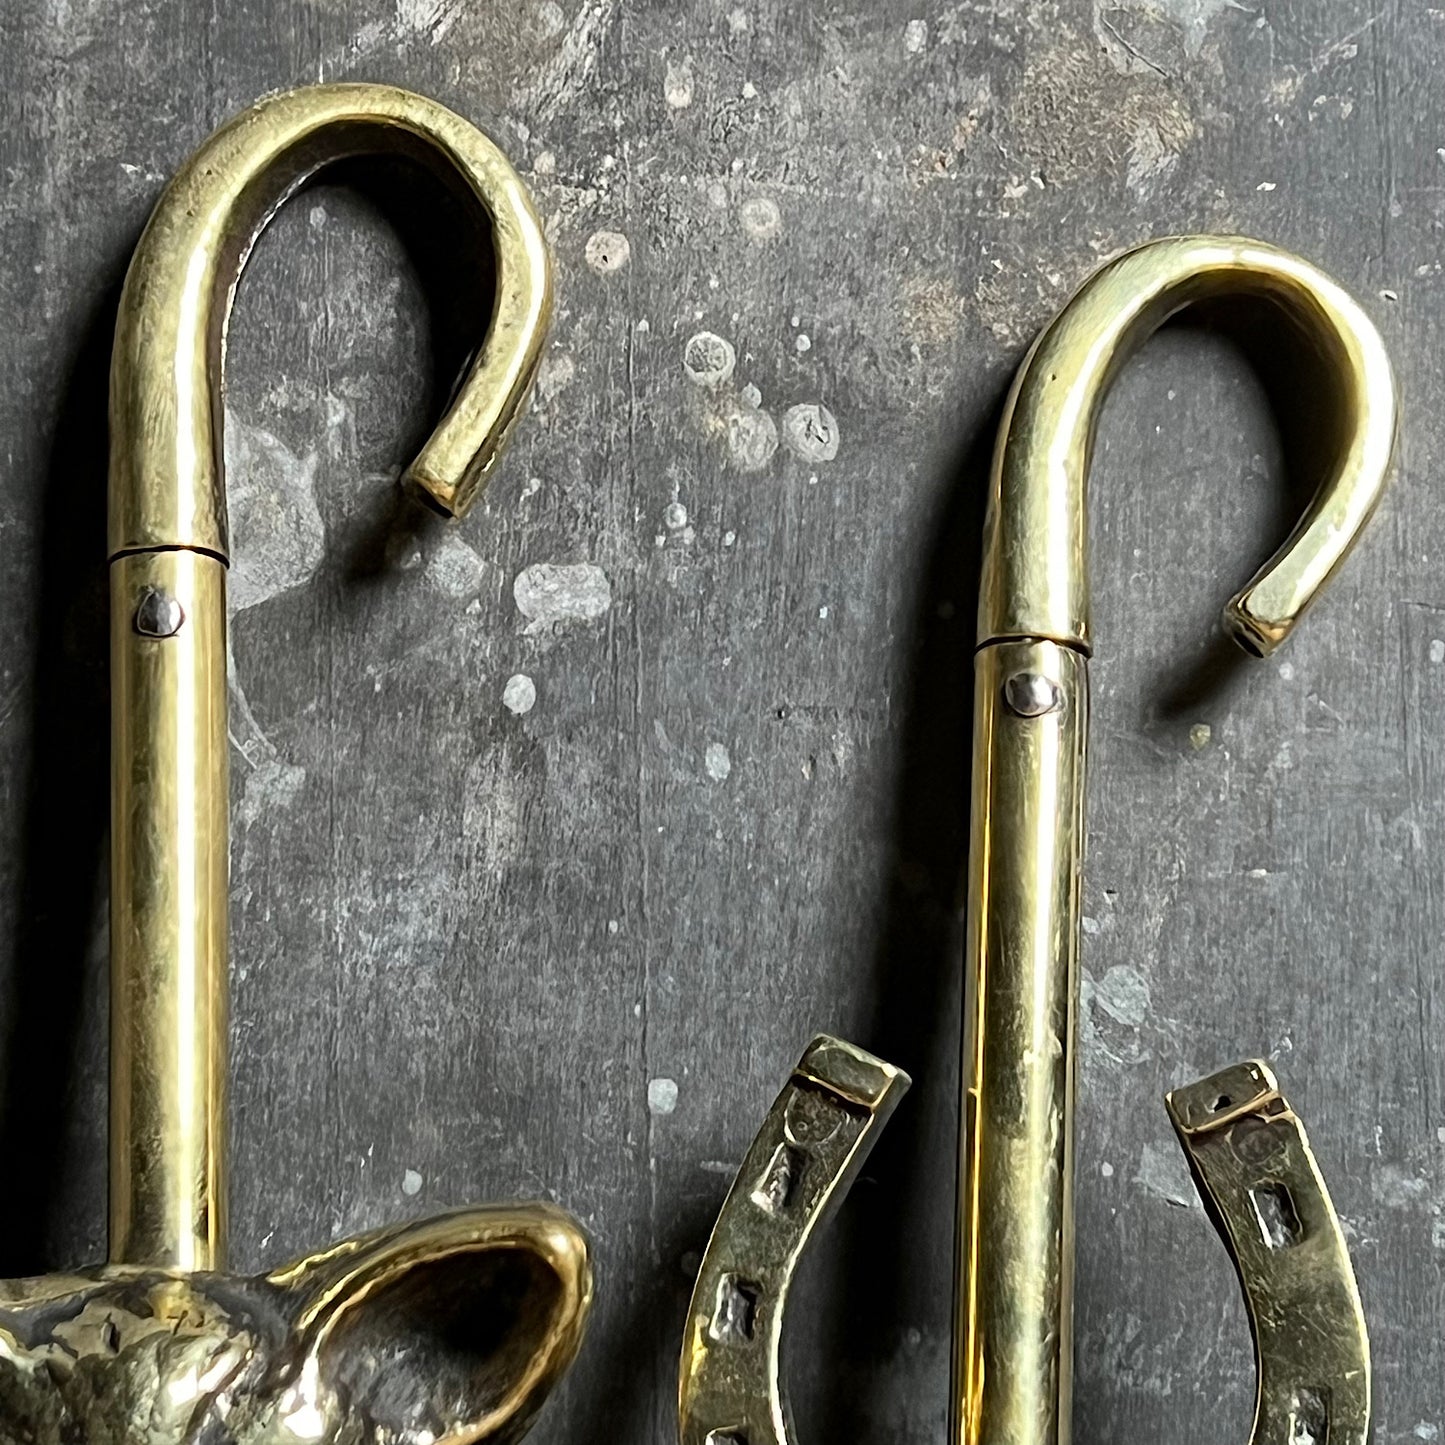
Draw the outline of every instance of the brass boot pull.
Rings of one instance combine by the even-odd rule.
[[[1009,396],[994,458],[984,540],[976,676],[958,1228],[950,1441],[958,1445],[1056,1445],[1068,1439],[1072,1369],[1072,1156],[1088,660],[1091,649],[1085,490],[1096,420],[1110,381],[1128,354],[1173,312],[1206,295],[1257,293],[1290,316],[1333,373],[1340,393],[1342,446],[1295,533],[1226,609],[1225,628],[1246,651],[1264,656],[1277,647],[1356,540],[1384,487],[1397,428],[1394,383],[1382,342],[1366,315],[1332,280],[1296,257],[1247,238],[1193,237],[1148,243],[1099,269],[1045,330],[1024,360]],[[1259,1389],[1254,1445],[1364,1445],[1370,1413],[1370,1351],[1343,1234],[1300,1126],[1263,1063],[1246,1063],[1170,1096],[1178,1135],[1240,1274],[1256,1342]],[[803,1210],[788,1217],[797,1248],[782,1249],[754,1184],[800,1088],[814,1088],[806,1067],[782,1094],[724,1205],[692,1299],[680,1371],[682,1445],[784,1445],[789,1433],[776,1356],[788,1279],[814,1221]],[[850,1160],[818,1158],[800,1200],[838,1197],[824,1175]],[[739,1337],[738,1318],[766,1323],[765,1349]],[[845,1045],[824,1040],[829,1058]]]
[[[496,147],[471,124],[429,100],[381,85],[330,85],[263,100],[215,133],[166,189],[136,250],[121,300],[111,378],[110,552],[112,705],[110,1262],[76,1275],[0,1283],[0,1435],[54,1445],[82,1437],[172,1444],[223,1437],[235,1445],[336,1444],[461,1445],[515,1440],[576,1354],[591,1302],[587,1241],[571,1216],[548,1204],[485,1205],[347,1240],[261,1277],[232,1277],[226,1270],[228,756],[225,628],[227,543],[221,443],[223,342],[235,283],[256,236],[279,205],[318,167],[341,156],[401,150],[444,177],[489,222],[495,242],[497,293],[489,334],[451,406],[409,473],[440,509],[459,514],[474,499],[526,399],[550,311],[548,263],[540,228],[520,179]]]

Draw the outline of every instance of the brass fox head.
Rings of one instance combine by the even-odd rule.
[[[518,1440],[549,1389],[575,1357],[590,1301],[591,1279],[585,1240],[567,1215],[544,1204],[471,1209],[362,1236],[264,1275],[178,1274],[130,1266],[105,1266],[85,1273],[0,1282],[0,1439],[7,1445],[480,1445]]]

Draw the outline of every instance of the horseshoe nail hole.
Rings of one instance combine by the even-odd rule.
[[[719,1282],[710,1331],[713,1341],[728,1343],[738,1343],[751,1340],[754,1336],[757,1306],[761,1291],[759,1287],[734,1274],[724,1274]]]
[[[705,1445],[748,1445],[747,1437],[743,1431],[735,1429],[713,1430],[706,1436]]]
[[[1289,1190],[1283,1184],[1273,1182],[1250,1190],[1250,1196],[1263,1241],[1271,1250],[1293,1247],[1302,1237],[1303,1229]],[[1299,1437],[1302,1442],[1314,1437]]]
[[[1292,1402],[1289,1423],[1288,1445],[1328,1445],[1330,1436],[1329,1421],[1329,1395],[1328,1390],[1306,1387],[1295,1392]]]
[[[762,1178],[752,1192],[751,1197],[756,1205],[772,1214],[779,1214],[788,1208],[804,1166],[804,1157],[801,1151],[785,1143],[776,1150]]]
[[[1213,1101],[1210,1106],[1211,1112],[1217,1112],[1221,1110],[1229,1108],[1232,1104],[1233,1100],[1231,1096],[1227,1094],[1220,1094]]]

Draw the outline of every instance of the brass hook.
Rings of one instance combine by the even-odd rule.
[[[953,1445],[1065,1445],[1069,1436],[1072,1368],[1073,1120],[1090,617],[1085,528],[1086,481],[1096,420],[1109,383],[1128,353],[1174,311],[1208,294],[1262,294],[1291,316],[1341,381],[1346,439],[1341,453],[1293,535],[1227,608],[1224,626],[1247,651],[1265,656],[1283,640],[1365,525],[1387,477],[1397,424],[1393,379],[1379,334],[1338,285],[1302,260],[1250,239],[1195,237],[1149,243],[1100,268],[1045,330],[1020,366],[999,432],[985,526],[975,693],[953,1384],[949,1438]],[[1263,1063],[1245,1063],[1169,1096],[1170,1116],[1241,1278],[1256,1346],[1258,1396],[1253,1445],[1290,1445],[1305,1440],[1364,1445],[1370,1414],[1369,1342],[1345,1242],[1303,1131]],[[835,1039],[816,1039],[771,1111],[724,1205],[700,1270],[683,1345],[679,1394],[683,1445],[786,1445],[790,1427],[781,1378],[782,1311],[799,1253],[909,1081],[895,1069]],[[829,1119],[827,1131],[797,1138],[791,1119]]]
[[[291,91],[261,101],[218,130],[175,175],[154,211],[128,270],[117,325],[111,389],[110,554],[179,546],[228,558],[220,405],[225,339],[234,291],[256,239],[280,206],[319,169],[345,157],[400,152],[455,184],[490,225],[496,254],[497,289],[489,331],[458,392],[406,474],[446,516],[464,516],[483,484],[526,400],[541,353],[551,307],[550,269],[543,234],[524,185],[501,151],[477,128],[433,100],[384,85],[336,84]]]
[[[52,1445],[76,1438],[145,1439],[163,1445],[222,1436],[241,1445],[393,1440],[398,1445],[465,1445],[516,1440],[579,1349],[593,1293],[586,1238],[576,1220],[548,1203],[480,1206],[346,1240],[265,1275],[237,1278],[225,1270],[228,832],[226,665],[226,524],[221,451],[223,348],[232,295],[252,242],[276,209],[317,167],[342,156],[401,150],[457,184],[491,220],[498,272],[492,328],[462,388],[409,472],[442,510],[460,514],[474,498],[528,394],[549,313],[548,261],[540,229],[520,179],[494,145],[466,121],[431,101],[387,86],[337,85],[294,91],[261,102],[218,131],[175,177],[142,236],[123,290],[112,365],[110,519],[112,742],[110,1262],[79,1274],[0,1283],[0,1435]]]
[[[1396,403],[1392,371],[1380,335],[1355,301],[1335,282],[1302,259],[1264,243],[1238,237],[1180,237],[1151,242],[1127,253],[1096,271],[1035,342],[1016,375],[1000,426],[985,525],[979,615],[979,646],[1012,638],[1043,638],[1089,654],[1091,639],[1086,507],[1087,482],[1098,415],[1113,378],[1130,355],[1169,317],[1206,296],[1257,295],[1274,303],[1296,323],[1340,383],[1344,446],[1292,534],[1224,610],[1225,629],[1247,652],[1265,657],[1279,645],[1358,538],[1385,486],[1395,441]]]
[[[112,363],[110,515],[114,677],[112,944],[112,1259],[197,1269],[224,1267],[227,856],[224,564],[229,560],[221,437],[224,345],[233,295],[256,238],[285,199],[322,166],[349,155],[402,151],[460,186],[492,224],[498,282],[492,326],[459,392],[409,472],[440,508],[459,515],[470,505],[523,405],[541,352],[550,306],[549,264],[542,233],[521,180],[496,146],[471,124],[433,101],[389,86],[344,84],[300,89],[264,100],[220,128],[180,170],[161,198],[133,256],[122,296]]]

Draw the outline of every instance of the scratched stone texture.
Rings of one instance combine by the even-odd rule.
[[[534,1438],[577,1445],[672,1439],[675,1359],[692,1270],[737,1159],[812,1030],[839,1031],[910,1069],[918,1082],[836,1226],[808,1264],[789,1343],[800,1439],[921,1445],[945,1434],[971,610],[979,493],[1002,390],[1031,337],[1098,260],[1156,233],[1241,229],[1301,251],[1351,287],[1386,334],[1406,398],[1398,480],[1364,545],[1282,656],[1267,665],[1230,659],[1213,623],[1221,602],[1285,534],[1307,488],[1318,392],[1258,309],[1169,328],[1120,379],[1100,429],[1093,510],[1098,627],[1082,1010],[1076,1439],[1214,1442],[1246,1435],[1252,1391],[1248,1336],[1227,1261],[1194,1197],[1160,1105],[1164,1089],[1251,1053],[1270,1056],[1307,1122],[1350,1237],[1373,1334],[1380,1443],[1445,1439],[1445,1022],[1441,939],[1445,932],[1445,512],[1429,489],[1445,455],[1445,11],[1413,0],[1000,0],[1000,4],[389,0],[4,0],[0,7],[0,1152],[0,1273],[17,1274],[97,1257],[104,1237],[104,397],[109,328],[127,256],[164,180],[215,125],[262,92],[319,78],[386,79],[433,94],[489,129],[526,175],[556,251],[559,304],[535,403],[482,507],[455,528],[398,513],[391,488],[481,326],[487,284],[450,239],[455,217],[409,173],[354,165],[296,199],[267,233],[241,289],[230,354],[226,439],[238,546],[233,599],[234,1255],[244,1268],[277,1262],[341,1233],[479,1198],[546,1195],[573,1208],[595,1236],[600,1298],[586,1352]]]

